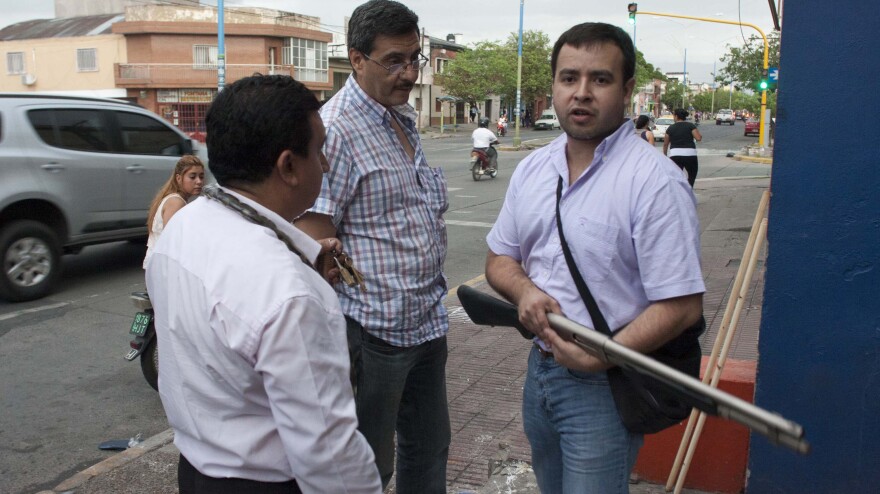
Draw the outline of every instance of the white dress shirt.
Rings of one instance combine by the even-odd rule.
[[[350,378],[345,322],[334,290],[268,229],[252,223],[218,202],[202,196],[176,214],[161,236],[147,267],[147,286],[154,306],[159,350],[159,391],[169,422],[174,430],[176,446],[198,471],[213,478],[233,477],[270,482],[296,480],[303,493],[381,493],[381,485],[371,448],[358,430]],[[274,222],[310,260],[318,255],[319,245],[278,215],[240,195],[232,194]]]

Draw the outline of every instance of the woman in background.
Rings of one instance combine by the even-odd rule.
[[[165,226],[174,214],[187,204],[189,200],[201,193],[205,175],[205,167],[198,157],[191,155],[184,155],[177,163],[171,176],[159,191],[151,203],[147,225],[149,229],[149,236],[147,244],[147,252],[142,266],[146,268],[147,261],[151,255],[153,247],[161,234]]]
[[[654,135],[648,126],[650,120],[647,115],[640,115],[637,119],[635,125],[635,131],[642,139],[646,140],[649,144],[653,145],[655,141]]]
[[[674,115],[675,123],[667,128],[663,149],[664,153],[681,168],[687,172],[687,180],[693,189],[698,169],[698,162],[696,146],[696,142],[701,141],[702,137],[699,131],[693,123],[685,121],[689,114],[686,110],[680,108],[675,110]]]

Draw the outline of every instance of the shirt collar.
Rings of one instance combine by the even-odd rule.
[[[293,243],[314,266],[316,260],[320,252],[321,247],[319,243],[297,228],[291,223],[285,220],[279,215],[258,203],[236,192],[224,187],[220,186],[220,189],[236,198],[254,209],[263,216],[272,221],[278,229],[289,237]]]
[[[345,91],[351,94],[352,100],[364,109],[366,115],[377,123],[387,123],[391,116],[387,108],[376,101],[371,97],[361,88],[352,73],[346,82]],[[392,107],[398,114],[408,120],[407,124],[416,120],[416,113],[413,107],[407,103]]]

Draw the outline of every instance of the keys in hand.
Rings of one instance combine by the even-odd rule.
[[[362,292],[367,292],[366,287],[362,273],[356,269],[350,256],[343,252],[337,251],[334,248],[330,253],[336,265],[339,269],[341,278],[344,283],[350,287],[359,287]]]

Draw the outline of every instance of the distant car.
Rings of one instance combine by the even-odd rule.
[[[744,130],[744,136],[754,135],[755,136],[759,136],[760,132],[759,120],[753,117],[746,120]]]
[[[665,134],[668,127],[674,123],[673,117],[665,116],[661,116],[656,120],[655,124],[655,128],[653,131],[655,141],[663,141],[665,138]]]
[[[716,125],[721,125],[722,123],[730,125],[735,125],[734,115],[733,111],[729,109],[723,109],[718,111],[716,115]]]
[[[539,119],[535,122],[533,128],[536,130],[551,130],[555,128],[558,129],[560,128],[560,124],[556,114],[552,111],[546,111],[541,114]]]

